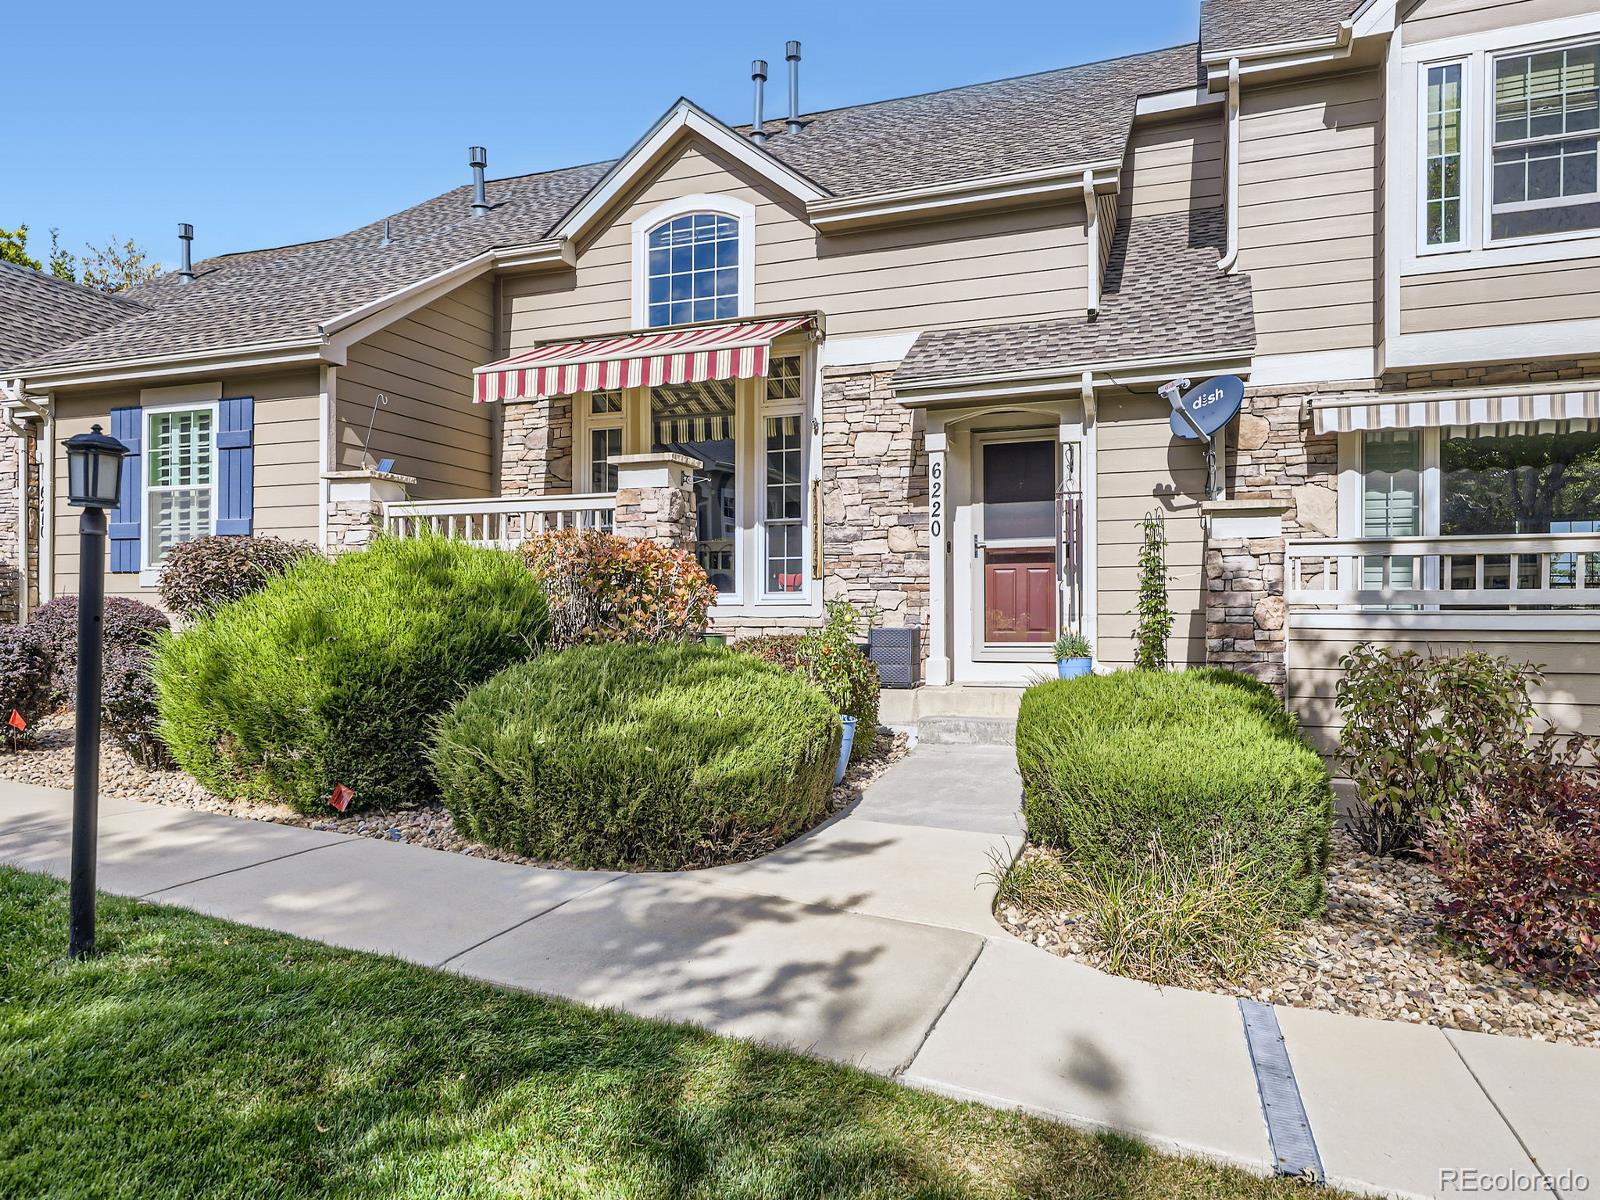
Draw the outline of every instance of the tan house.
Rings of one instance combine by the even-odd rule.
[[[1595,168],[1600,15],[1589,0],[1207,1],[1198,43],[932,94],[733,126],[679,100],[616,161],[469,185],[329,241],[211,258],[139,290],[127,319],[11,367],[6,411],[37,432],[25,467],[44,498],[42,596],[75,586],[74,521],[60,494],[63,438],[100,421],[139,455],[112,527],[112,590],[150,596],[166,548],[205,531],[275,533],[335,549],[424,526],[503,545],[553,524],[597,524],[691,544],[721,593],[714,627],[734,634],[815,622],[832,595],[873,606],[880,626],[917,630],[922,682],[1016,685],[1049,668],[1059,627],[1086,632],[1106,668],[1131,662],[1141,517],[1161,513],[1169,540],[1174,662],[1239,665],[1280,685],[1319,737],[1331,734],[1338,654],[1360,640],[1494,646],[1551,665],[1548,705],[1566,723],[1595,725],[1593,586],[1600,587],[1600,209]],[[1247,381],[1242,413],[1223,430],[1215,495],[1198,442],[1175,437],[1161,384],[1225,375]]]

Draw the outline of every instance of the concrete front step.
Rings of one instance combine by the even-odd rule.
[[[1010,746],[1015,744],[1016,720],[997,717],[948,715],[922,717],[916,724],[918,745]]]

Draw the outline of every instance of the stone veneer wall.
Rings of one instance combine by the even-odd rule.
[[[572,493],[573,489],[573,417],[571,397],[552,397],[541,401],[503,403],[501,430],[500,491],[501,496],[521,496]]]
[[[7,428],[0,440],[0,622],[15,623],[19,618],[19,599],[24,580],[30,578],[17,561],[17,546],[20,521],[30,517],[30,546],[36,545],[37,521],[33,511],[28,514],[20,514],[18,500],[20,439]],[[30,471],[30,490],[32,486],[32,438],[30,434],[27,447]]]
[[[693,486],[686,480],[684,487],[618,487],[612,528],[619,537],[647,538],[673,549],[693,552],[697,533],[696,495]]]
[[[1205,552],[1206,664],[1229,668],[1254,677],[1283,694],[1286,683],[1286,607],[1284,599],[1284,538],[1221,538],[1208,540]]]
[[[381,519],[381,509],[373,501],[330,501],[329,508],[326,554],[335,556],[343,552],[367,548],[376,535]]]
[[[876,609],[878,627],[919,627],[922,658],[928,652],[929,606],[928,466],[921,419],[895,401],[888,382],[897,363],[828,369],[822,375],[822,491],[824,595]]]

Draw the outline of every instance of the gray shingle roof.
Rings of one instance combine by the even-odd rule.
[[[1099,315],[1093,320],[1080,316],[1053,320],[922,333],[892,378],[897,387],[975,376],[1012,376],[1051,370],[1069,371],[1098,363],[1169,358],[1189,354],[1253,349],[1255,339],[1251,288],[1247,274],[1222,274],[1216,267],[1225,238],[1225,217],[1221,208],[1134,219],[1121,225],[1108,260]]]
[[[129,318],[133,314],[144,311],[143,306],[123,296],[104,293],[20,265],[0,262],[0,371]]]
[[[1197,45],[1191,44],[1010,79],[811,114],[800,133],[787,133],[783,121],[767,122],[769,152],[840,197],[1108,159],[1121,159],[1138,96],[1196,85],[1198,74]]]
[[[37,354],[26,365],[31,369],[227,349],[317,337],[320,324],[496,247],[514,246],[543,239],[614,164],[598,163],[490,182],[491,215],[472,217],[467,187],[460,187],[391,217],[393,243],[381,246],[382,220],[328,240],[211,258],[196,265],[197,280],[185,285],[170,273],[131,294],[148,309],[100,332]],[[1044,73],[808,115],[803,131],[790,135],[781,121],[770,123],[767,150],[835,195],[844,196],[1121,157],[1139,95],[1194,85],[1198,72],[1197,45],[1187,45]]]
[[[1201,44],[1205,51],[1230,50],[1331,35],[1343,20],[1355,12],[1362,0],[1201,0]]]

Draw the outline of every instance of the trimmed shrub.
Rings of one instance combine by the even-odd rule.
[[[1600,995],[1600,780],[1594,766],[1594,743],[1578,736],[1565,741],[1549,732],[1524,752],[1489,763],[1472,797],[1457,802],[1431,823],[1424,857],[1451,895],[1439,906],[1449,932],[1460,944],[1528,977],[1580,992]]]
[[[138,762],[148,768],[163,769],[172,767],[172,760],[165,743],[159,735],[159,714],[156,689],[152,676],[153,655],[149,647],[122,645],[110,649],[105,655],[102,683],[102,727],[106,735]]]
[[[567,529],[538,534],[519,547],[522,558],[545,589],[551,606],[552,648],[609,642],[653,643],[694,640],[703,636],[716,592],[692,554],[667,547],[648,539],[626,538],[594,529]]]
[[[466,836],[537,859],[564,861],[586,869],[678,869],[752,857],[788,840],[824,817],[841,730],[831,703],[801,680],[740,653],[704,645],[578,647],[517,664],[470,692],[440,721],[432,750],[433,767],[445,804]]]
[[[293,563],[316,552],[312,546],[270,536],[215,535],[180,543],[169,550],[161,569],[159,588],[163,602],[169,610],[191,619],[225,603],[262,589],[271,579],[282,574]]]
[[[287,803],[304,812],[321,812],[337,783],[355,790],[354,807],[384,806],[426,799],[434,793],[425,755],[430,722],[471,686],[536,651],[548,631],[543,591],[514,555],[431,536],[417,539],[379,539],[372,548],[330,560],[303,558],[261,590],[215,610],[181,633],[161,638],[154,669],[161,720],[158,732],[182,767],[221,795]]]
[[[1479,652],[1432,656],[1362,644],[1342,657],[1336,698],[1345,722],[1341,734],[1341,758],[1356,789],[1351,829],[1359,845],[1371,854],[1414,854],[1420,847],[1425,826],[1477,792],[1485,769],[1496,762],[1520,761],[1535,714],[1529,690],[1543,679],[1537,668]]]
[[[53,703],[51,665],[48,650],[30,630],[0,626],[0,724],[7,722],[15,710],[30,726],[49,711]],[[7,743],[13,744],[26,739],[26,733],[5,725]]]
[[[1244,860],[1228,868],[1257,882],[1285,920],[1314,913],[1323,905],[1333,801],[1326,768],[1271,690],[1247,677],[1218,669],[1174,672],[1130,671],[1036,684],[1023,695],[1016,735],[1029,835],[1039,843],[1061,849],[1086,870],[1114,870],[1148,860],[1151,846],[1159,842],[1169,863],[1192,866],[1210,861],[1223,846]]]
[[[856,718],[858,723],[850,759],[856,762],[871,752],[875,741],[881,685],[876,665],[859,649],[862,619],[855,607],[841,600],[827,603],[827,622],[820,628],[801,634],[760,635],[738,641],[734,649],[804,676],[824,693],[840,712]]]
[[[36,611],[28,628],[46,650],[51,661],[54,697],[57,703],[71,703],[76,685],[78,602],[76,595],[66,595],[48,601]],[[103,653],[108,656],[117,647],[150,646],[158,634],[170,629],[170,621],[164,612],[130,597],[108,596],[105,600],[103,623]]]

